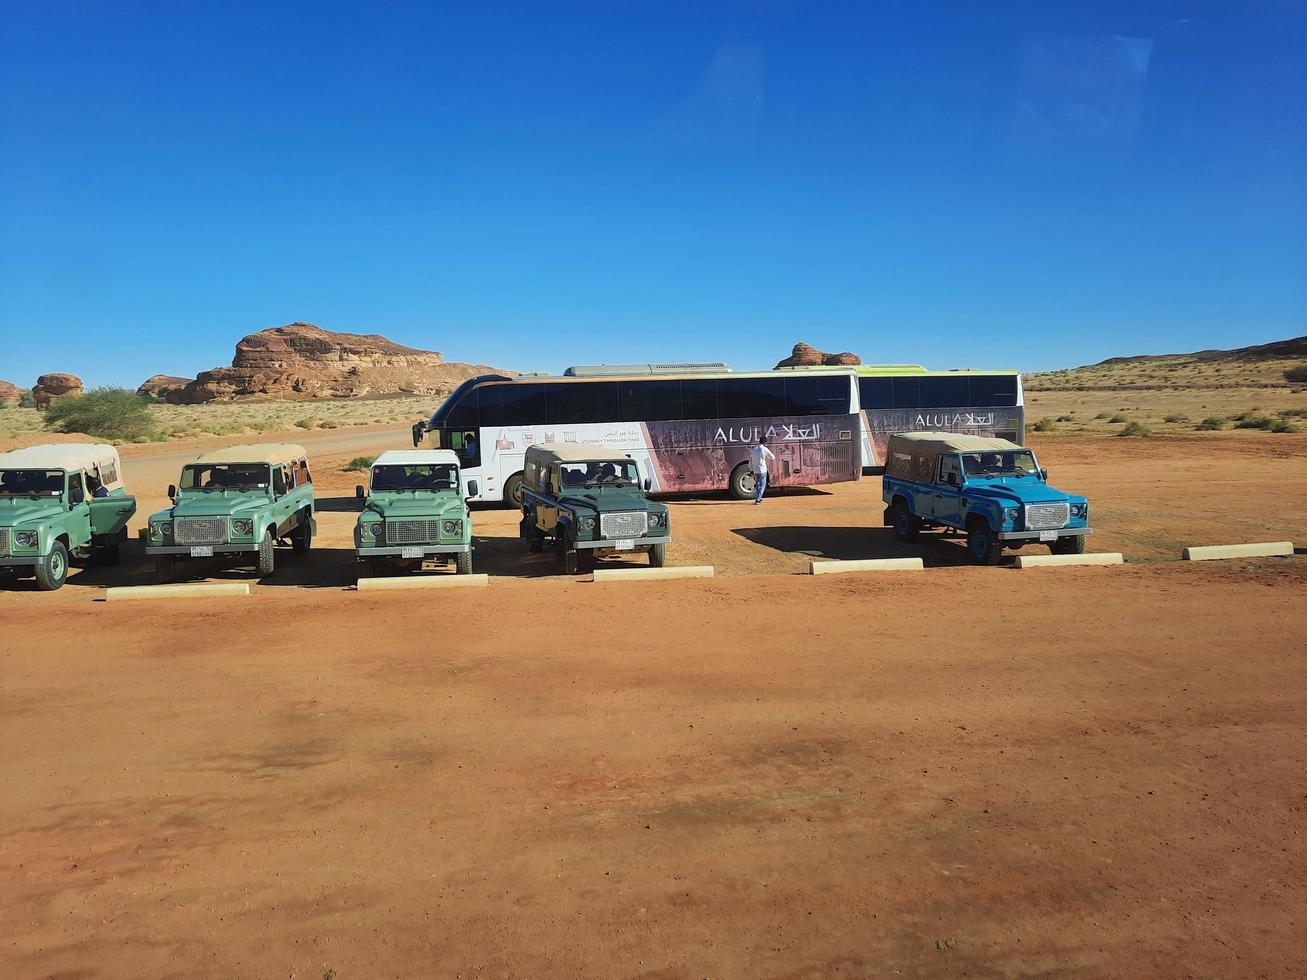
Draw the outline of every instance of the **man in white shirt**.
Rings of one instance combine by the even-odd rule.
[[[757,444],[750,449],[750,467],[755,479],[756,488],[755,505],[760,505],[768,484],[768,470],[767,461],[776,459],[775,455],[766,445],[767,440],[765,436],[761,436]]]

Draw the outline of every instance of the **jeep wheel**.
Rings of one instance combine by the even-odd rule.
[[[68,572],[68,552],[64,544],[60,541],[55,541],[52,545],[50,553],[40,559],[35,566],[35,575],[39,588],[44,591],[52,591],[60,589],[66,580]]]
[[[256,566],[259,577],[267,577],[272,575],[275,568],[274,533],[273,529],[269,528],[259,543]]]
[[[470,551],[457,553],[456,558],[456,572],[460,575],[468,575],[472,573],[472,554]]]
[[[568,575],[576,575],[578,571],[578,554],[576,549],[572,547],[565,538],[560,538],[555,541],[556,560],[562,573]]]
[[[172,555],[155,557],[155,579],[158,584],[171,584],[177,580],[177,561]]]
[[[756,491],[756,481],[748,463],[741,463],[732,471],[729,481],[728,490],[733,499],[742,500],[754,499]]]
[[[520,538],[524,541],[528,553],[540,553],[544,547],[544,535],[538,530],[530,517],[524,516],[520,523]]]
[[[650,566],[657,568],[664,567],[666,558],[666,544],[657,544],[651,546],[648,553]]]
[[[975,520],[968,526],[967,537],[967,549],[974,563],[986,565],[997,565],[1002,558],[1002,543],[984,520]]]
[[[920,531],[920,520],[911,512],[903,501],[897,501],[891,510],[892,524],[896,538],[903,542],[909,542],[917,539]]]
[[[521,509],[523,502],[521,490],[523,480],[521,472],[508,477],[503,486],[503,501],[506,505]]]
[[[1057,539],[1049,544],[1050,553],[1057,555],[1083,554],[1085,549],[1085,535],[1067,535]]]
[[[293,552],[300,554],[306,553],[311,549],[313,531],[311,514],[304,512],[309,516],[301,515],[301,525],[291,537]]]

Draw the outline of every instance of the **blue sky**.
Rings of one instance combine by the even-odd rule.
[[[520,370],[558,370],[571,363],[714,359],[740,367],[770,366],[796,339],[878,361],[1039,369],[1084,363],[1119,354],[1237,346],[1307,333],[1307,5],[1286,3],[740,3],[98,2],[8,1],[0,6],[0,377],[28,385],[41,371],[72,370],[92,384],[136,384],[154,372],[188,374],[229,361],[238,337],[299,319]]]

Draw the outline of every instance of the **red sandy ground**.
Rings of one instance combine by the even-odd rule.
[[[343,590],[354,570],[342,541],[354,516],[344,501],[323,508],[323,550],[285,567],[247,599],[120,604],[92,602],[102,584],[149,579],[135,567],[81,572],[61,593],[0,592],[0,977],[200,977],[651,976],[1305,976],[1307,757],[1307,566],[1302,558],[1190,565],[1163,561],[1185,543],[1305,538],[1303,441],[1228,436],[1198,456],[1184,440],[1048,440],[1039,447],[1056,481],[1094,500],[1095,550],[1119,547],[1148,561],[1130,568],[1026,571],[962,566],[959,544],[923,541],[927,573],[797,577],[810,552],[906,553],[880,530],[875,480],[751,505],[704,499],[674,504],[675,561],[718,560],[721,579],[605,586],[564,579],[515,549],[508,511],[475,511],[483,568],[516,572],[485,589],[362,595]],[[354,483],[321,460],[318,478],[325,501]]]

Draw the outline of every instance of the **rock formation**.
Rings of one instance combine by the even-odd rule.
[[[803,366],[828,366],[857,365],[861,364],[860,357],[850,352],[836,353],[823,352],[808,344],[800,342],[794,345],[791,356],[778,362],[776,368]]]
[[[440,353],[404,347],[376,334],[363,335],[326,331],[312,324],[299,322],[250,334],[238,343],[232,365],[202,372],[192,381],[183,380],[180,386],[160,385],[163,397],[171,403],[187,404],[248,398],[290,400],[329,397],[361,397],[400,394],[445,395],[465,378],[496,370],[487,366],[445,362]],[[141,386],[144,390],[157,376]]]
[[[79,396],[83,393],[84,387],[82,380],[75,375],[63,373],[50,373],[39,376],[32,390],[33,399],[37,408],[46,409],[54,399],[68,395]]]
[[[144,396],[167,399],[169,392],[179,391],[192,383],[195,379],[158,374],[149,378],[138,387],[137,394]]]
[[[23,391],[16,385],[8,381],[0,380],[0,404],[15,405],[19,402]]]

